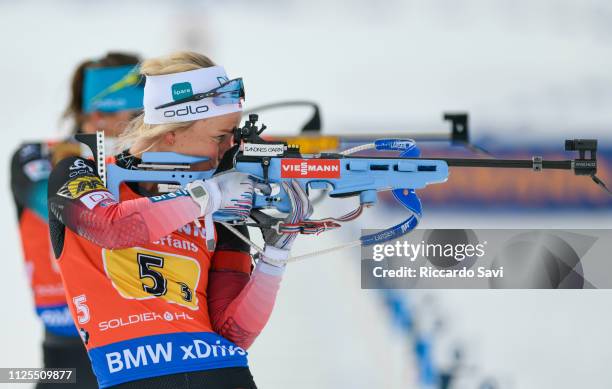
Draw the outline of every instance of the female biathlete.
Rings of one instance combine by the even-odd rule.
[[[210,158],[197,169],[216,168],[218,173],[210,180],[193,182],[183,189],[170,193],[160,193],[156,183],[122,183],[119,200],[105,189],[92,161],[72,156],[60,162],[52,172],[49,183],[49,221],[53,249],[62,274],[71,312],[89,353],[100,388],[256,388],[248,367],[246,350],[262,330],[270,316],[284,270],[282,260],[288,257],[295,235],[278,235],[272,231],[264,231],[265,254],[253,269],[248,246],[220,225],[210,224],[210,215],[246,219],[251,209],[255,183],[249,176],[232,170],[221,172],[236,150],[232,145],[232,130],[240,123],[241,99],[244,95],[241,79],[228,80],[223,68],[215,65],[206,57],[195,53],[182,52],[146,61],[140,67],[145,77],[144,114],[132,121],[125,138],[132,146],[116,157],[117,165],[137,170],[142,161],[137,157],[146,151],[169,151]],[[287,218],[293,222],[304,220],[312,213],[307,196],[296,183],[284,185],[292,203],[292,211]]]
[[[78,143],[67,141],[58,143],[42,142],[22,144],[12,157],[11,172],[11,188],[17,211],[21,241],[36,310],[46,329],[42,348],[45,367],[76,368],[78,372],[78,388],[97,388],[96,380],[91,370],[91,364],[70,316],[59,271],[51,254],[50,241],[44,237],[48,236],[47,183],[52,164],[70,154],[77,154],[81,151]],[[102,58],[83,62],[76,70],[72,79],[70,102],[65,116],[75,122],[74,133],[91,133],[101,129],[111,136],[117,135],[123,131],[131,118],[142,109],[143,88],[137,82],[139,76],[133,72],[140,59],[132,54],[110,53]],[[59,384],[39,384],[38,387],[64,387]]]

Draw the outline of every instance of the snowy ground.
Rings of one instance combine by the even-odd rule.
[[[22,264],[8,187],[8,157],[22,139],[46,138],[60,135],[58,119],[67,99],[68,79],[76,63],[85,57],[101,55],[108,50],[128,49],[150,57],[185,48],[203,51],[227,67],[228,73],[245,77],[249,106],[285,99],[308,98],[321,102],[326,132],[440,129],[440,111],[455,109],[470,110],[475,132],[516,141],[517,134],[529,141],[579,135],[599,137],[607,135],[612,124],[612,88],[610,38],[612,7],[606,0],[554,0],[526,1],[454,0],[369,2],[361,1],[225,1],[222,5],[208,1],[98,1],[94,3],[69,0],[53,2],[27,0],[19,2],[0,1],[0,43],[4,59],[0,61],[1,109],[3,121],[0,167],[5,182],[0,200],[0,213],[6,217],[1,232],[6,249],[0,291],[7,299],[0,334],[0,367],[39,366],[41,328],[34,316]],[[362,291],[359,286],[359,251],[353,250],[295,264],[289,267],[271,323],[251,350],[252,369],[261,388],[414,388],[414,361],[401,334],[394,329],[376,291]],[[467,364],[473,364],[474,375],[499,377],[503,388],[523,389],[608,388],[612,380],[608,362],[612,359],[612,313],[606,308],[612,296],[608,291],[434,291],[436,311],[446,317],[445,331],[439,336],[438,357],[444,359],[451,344],[464,344]],[[537,215],[428,213],[423,227],[487,227],[493,221],[495,226],[611,228],[612,214],[605,212]],[[297,254],[351,239],[355,230],[350,230],[298,243]],[[389,215],[382,213],[364,218],[365,227],[386,226]],[[272,128],[295,128],[297,120],[281,117]],[[407,292],[414,302],[425,301],[424,292]]]
[[[608,334],[612,321],[612,314],[605,308],[612,297],[612,291],[488,291],[405,291],[406,296],[427,316],[440,316],[444,321],[443,330],[435,341],[436,359],[441,365],[448,361],[453,347],[460,346],[464,349],[466,369],[458,388],[474,388],[485,377],[495,377],[503,388],[607,388],[612,379],[608,364],[612,355],[612,339]],[[259,381],[267,387],[281,387],[290,383],[292,387],[411,388],[410,382],[414,379],[414,361],[409,354],[409,339],[390,325],[389,317],[378,292],[359,290],[359,251],[352,251],[308,260],[291,266],[270,326],[253,349],[253,369],[255,374],[272,370],[281,362],[300,367],[304,373],[299,380],[286,381],[283,374],[274,375],[262,374]],[[537,216],[498,213],[479,216],[472,213],[438,213],[430,210],[421,225],[426,228],[612,228],[612,211],[595,214],[573,213]],[[381,211],[365,219],[365,225],[384,227],[390,220],[399,221],[400,216]],[[327,247],[352,238],[350,232],[317,240],[317,247]],[[302,241],[295,254],[312,251],[312,246]],[[433,302],[433,307],[422,306]]]
[[[438,357],[444,359],[451,346],[457,344],[465,346],[467,364],[475,366],[475,376],[492,376],[498,378],[502,388],[608,388],[612,380],[612,375],[607,362],[612,356],[612,339],[609,335],[612,316],[605,307],[612,297],[612,291],[606,290],[573,291],[553,290],[485,291],[467,290],[441,291],[411,291],[410,296],[434,295],[437,305],[436,309],[446,321],[445,329],[440,341],[442,350],[438,349]],[[604,212],[543,214],[539,215],[498,213],[481,216],[470,214],[431,214],[422,224],[423,228],[549,228],[562,229],[599,228],[612,229],[612,209]],[[469,376],[465,381],[470,382]]]

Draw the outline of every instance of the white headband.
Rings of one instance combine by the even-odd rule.
[[[220,66],[211,67],[178,73],[164,75],[146,76],[143,101],[144,109],[144,122],[148,124],[157,124],[192,121],[242,111],[242,105],[238,103],[234,104],[216,105],[212,102],[212,98],[206,98],[201,100],[179,104],[165,108],[155,109],[155,107],[174,101],[182,99],[198,93],[206,92],[219,86],[228,80],[224,68]]]

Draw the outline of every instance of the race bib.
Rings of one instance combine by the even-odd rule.
[[[108,250],[104,249],[102,254],[107,275],[111,280],[115,289],[126,299],[141,299],[160,298],[172,303],[186,307],[192,310],[198,310],[198,301],[196,291],[200,275],[200,265],[196,259],[175,254],[156,251],[136,247],[118,250]]]

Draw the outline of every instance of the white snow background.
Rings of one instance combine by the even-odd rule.
[[[0,292],[5,300],[0,335],[0,367],[39,367],[42,329],[34,314],[23,265],[8,183],[8,159],[21,140],[63,136],[59,118],[68,98],[68,84],[73,69],[81,59],[103,55],[107,50],[131,50],[150,58],[183,48],[204,52],[226,68],[230,76],[244,77],[248,107],[285,99],[311,99],[321,103],[325,132],[434,131],[444,127],[439,118],[442,110],[469,110],[475,134],[515,143],[554,141],[561,147],[564,137],[597,137],[609,143],[612,124],[612,4],[604,0],[531,0],[329,1],[103,1],[0,1],[0,106],[3,140],[0,144],[3,183],[0,211],[5,218],[1,233],[4,250]],[[358,251],[350,250],[289,266],[271,322],[250,351],[252,370],[260,388],[415,388],[414,363],[407,342],[392,326],[376,292],[360,290]],[[445,330],[438,343],[437,357],[443,361],[452,344],[463,343],[472,369],[461,388],[474,388],[481,375],[498,376],[503,388],[610,388],[612,381],[612,340],[609,334],[612,323],[610,291],[438,291],[433,293],[406,292],[421,308],[433,295],[437,312],[445,316]],[[611,212],[590,212],[533,216],[525,215],[428,212],[424,227],[509,227],[610,228]],[[354,239],[360,227],[385,227],[391,215],[375,211],[345,230],[296,244],[296,254]],[[296,130],[306,113],[298,109],[261,117],[277,134]],[[317,215],[333,214],[353,204],[328,202]]]

